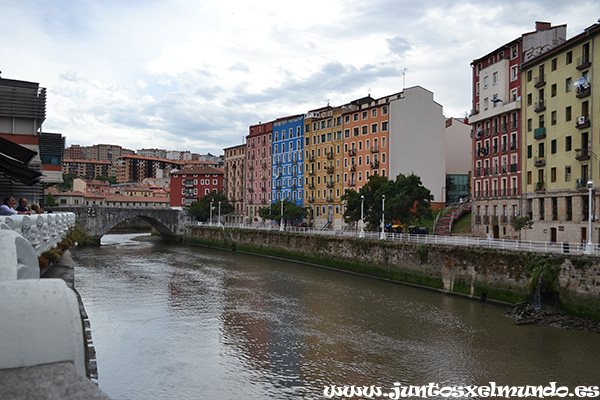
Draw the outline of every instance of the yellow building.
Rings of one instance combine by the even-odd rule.
[[[304,148],[305,154],[304,160],[305,196],[304,204],[309,207],[309,219],[315,228],[326,228],[341,229],[343,222],[343,210],[341,198],[343,194],[342,181],[343,144],[342,131],[342,107],[332,107],[328,106],[311,111],[304,116],[305,129],[304,136],[305,144]]]
[[[524,233],[523,239],[556,242],[587,243],[589,231],[589,193],[586,182],[591,181],[594,188],[600,187],[600,146],[599,117],[600,93],[593,77],[600,77],[600,44],[599,40],[600,24],[594,24],[578,35],[538,57],[521,65],[522,92],[523,172],[522,178],[523,190],[521,210],[534,221],[533,228]],[[592,238],[594,243],[600,243],[597,221],[592,226]],[[598,197],[594,195],[592,202],[592,214],[600,214]]]

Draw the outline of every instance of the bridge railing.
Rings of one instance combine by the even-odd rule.
[[[55,246],[64,238],[68,231],[75,223],[76,215],[71,212],[61,212],[59,213],[50,213],[26,215],[0,216],[0,229],[15,231],[28,240],[38,256],[45,251]]]

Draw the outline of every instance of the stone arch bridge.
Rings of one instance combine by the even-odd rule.
[[[147,222],[151,225],[165,238],[176,240],[183,237],[186,225],[189,225],[192,221],[187,211],[175,209],[132,208],[89,206],[77,207],[52,208],[56,211],[66,211],[73,212],[76,216],[76,220],[86,231],[91,236],[99,243],[101,237],[106,234],[109,230],[121,222],[133,218],[139,218]]]

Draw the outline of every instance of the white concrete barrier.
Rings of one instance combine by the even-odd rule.
[[[33,247],[37,255],[57,245],[65,236],[70,228],[74,226],[76,217],[74,213],[68,212],[63,213],[50,213],[26,215],[0,216],[0,229],[9,229],[19,233],[29,241]]]
[[[34,249],[28,241],[20,234],[12,230],[0,230],[0,281],[23,279],[35,279],[40,277],[40,271],[38,262],[38,258]]]
[[[78,374],[85,377],[86,373],[82,326],[78,303],[75,293],[60,279],[32,279],[30,280],[9,280],[0,282],[0,352],[0,369],[9,369],[60,362],[72,362]]]

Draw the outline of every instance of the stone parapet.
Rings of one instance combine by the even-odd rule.
[[[29,242],[38,256],[45,251],[56,246],[65,236],[70,228],[75,224],[76,218],[75,214],[71,212],[66,212],[62,213],[50,213],[26,215],[0,216],[0,229],[5,230],[11,230],[20,234]]]

